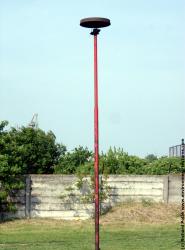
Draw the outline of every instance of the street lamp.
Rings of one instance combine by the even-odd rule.
[[[91,28],[92,30],[90,34],[94,36],[94,152],[95,156],[94,161],[94,167],[95,187],[95,250],[100,250],[99,245],[99,212],[100,214],[99,207],[99,142],[98,113],[98,67],[97,46],[97,36],[99,33],[101,28],[109,26],[111,24],[109,19],[105,18],[94,17],[90,17],[90,18],[81,19],[79,24],[83,27],[87,28]]]

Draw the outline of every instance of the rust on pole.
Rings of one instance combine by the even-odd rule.
[[[94,35],[94,147],[95,159],[94,163],[95,183],[95,240],[96,250],[99,250],[99,129],[98,122],[99,124],[98,115],[98,78],[97,51],[97,39],[98,31],[96,31]]]
[[[99,223],[100,211],[99,190],[99,125],[98,104],[98,50],[97,37],[100,31],[99,27],[100,28],[106,27],[110,25],[110,20],[106,18],[92,17],[89,18],[81,19],[80,24],[82,27],[89,28],[93,29],[91,33],[90,34],[94,36],[94,173],[95,187],[94,191],[95,213],[95,250],[100,250],[100,242]]]

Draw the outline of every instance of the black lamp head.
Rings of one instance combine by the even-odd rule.
[[[80,26],[87,28],[95,29],[102,28],[106,27],[111,25],[110,20],[106,18],[94,17],[88,17],[90,18],[85,18],[80,20]]]

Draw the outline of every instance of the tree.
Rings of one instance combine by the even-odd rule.
[[[10,149],[8,150],[7,140],[9,140],[9,133],[3,129],[8,125],[7,121],[2,121],[0,124],[0,210],[1,212],[8,211],[12,211],[15,209],[11,200],[10,197],[13,197],[17,190],[23,187],[23,184],[21,176],[21,166],[18,165],[16,161],[13,162],[15,163],[11,165],[9,164],[11,160],[9,159],[12,157]],[[8,200],[9,197],[9,202]]]
[[[12,128],[7,132],[1,133],[0,147],[0,151],[1,155],[8,155],[8,165],[13,166],[18,165],[21,169],[21,174],[35,174],[39,173],[48,174],[53,172],[54,165],[58,163],[59,158],[61,154],[65,152],[66,148],[65,146],[60,144],[56,143],[56,139],[54,134],[50,131],[47,133],[40,129],[35,129],[28,127],[22,127],[18,129]]]
[[[54,134],[50,131],[47,133],[40,129],[35,129],[28,127],[22,127],[18,129],[12,128],[8,131],[4,130],[8,123],[7,121],[2,121],[0,124],[0,211],[5,211],[14,209],[11,199],[16,193],[19,189],[23,188],[24,184],[23,178],[25,174],[48,174],[53,173],[54,167],[58,162],[60,156],[66,152],[66,146],[56,143],[56,139]]]
[[[145,170],[145,174],[159,175],[163,175],[171,173],[175,174],[177,173],[181,173],[181,161],[180,157],[162,157],[155,161],[154,161],[146,166]]]
[[[68,174],[73,174],[77,172],[79,167],[80,167],[87,163],[92,161],[93,152],[89,151],[87,147],[85,148],[81,146],[77,147],[79,148],[75,148],[72,152],[69,152],[65,151],[65,153],[61,155],[59,161],[58,165],[55,166],[55,173]]]
[[[144,158],[150,162],[152,162],[158,159],[156,155],[152,154],[149,154]]]

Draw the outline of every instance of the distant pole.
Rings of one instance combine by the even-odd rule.
[[[83,19],[80,21],[80,25],[87,28],[91,28],[93,29],[91,33],[90,34],[94,36],[94,172],[95,188],[94,193],[95,191],[95,250],[100,250],[100,246],[99,227],[100,204],[99,199],[99,127],[98,106],[98,57],[97,48],[98,46],[97,41],[97,37],[100,31],[99,27],[100,28],[106,27],[110,25],[110,20],[106,18],[100,18],[94,17],[96,18],[87,18]]]

